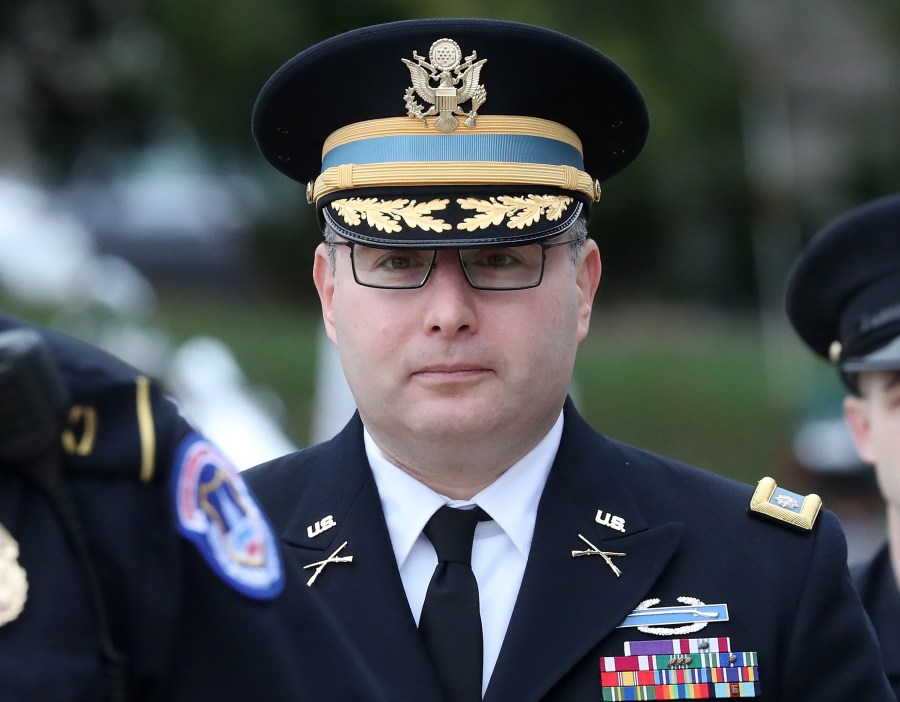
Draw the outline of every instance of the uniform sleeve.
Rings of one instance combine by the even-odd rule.
[[[809,700],[843,702],[850,700],[865,700],[869,702],[895,699],[881,667],[880,655],[874,632],[851,582],[848,570],[846,541],[836,517],[831,513],[823,512],[811,536],[814,542],[804,584],[797,603],[796,614],[786,647],[787,658],[782,667],[785,679],[780,686],[785,700]]]

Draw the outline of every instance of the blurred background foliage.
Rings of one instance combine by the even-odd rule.
[[[634,78],[648,102],[652,128],[646,150],[634,165],[607,184],[590,226],[604,256],[604,273],[593,328],[579,360],[576,393],[589,418],[608,434],[748,481],[793,470],[789,444],[812,388],[834,380],[793,338],[780,311],[783,283],[791,262],[805,240],[828,219],[859,201],[897,190],[900,169],[900,93],[900,5],[887,0],[548,0],[343,0],[329,3],[285,0],[5,0],[0,33],[0,168],[39,185],[67,206],[94,236],[99,250],[128,258],[154,286],[158,301],[152,320],[177,342],[203,332],[227,340],[251,382],[272,388],[281,397],[284,428],[298,445],[310,441],[318,317],[309,271],[317,229],[299,186],[274,172],[256,152],[249,130],[250,112],[261,85],[281,63],[313,42],[362,25],[421,16],[482,16],[535,23],[574,35],[606,52]],[[175,222],[135,229],[121,198],[123,184],[145,183],[151,175],[178,194],[154,201],[138,188],[136,197],[152,215],[174,214],[175,202],[197,220],[188,249]],[[8,293],[5,306],[52,324],[60,318],[53,305],[26,304]],[[309,94],[309,110],[327,111],[329,95]],[[216,189],[192,189],[198,179],[215,182]],[[359,82],[378,80],[359,66]]]

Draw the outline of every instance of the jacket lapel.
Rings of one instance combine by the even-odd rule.
[[[683,526],[677,522],[648,527],[627,487],[622,456],[611,444],[591,430],[568,402],[562,443],[539,505],[534,538],[517,602],[485,700],[539,700],[549,689],[605,638],[643,598],[659,577],[680,542]],[[619,576],[600,554],[574,557],[572,551],[593,551],[591,544],[601,551],[625,554],[608,557],[621,572]],[[597,523],[598,510],[604,510],[600,520],[608,524]]]
[[[316,570],[304,566],[325,560],[346,542],[336,557],[352,557],[352,561],[332,562],[324,566],[310,588],[334,615],[382,684],[388,699],[439,699],[440,693],[403,589],[376,486],[365,453],[360,422],[357,416],[340,435],[323,447],[325,454],[317,459],[315,476],[305,485],[297,507],[281,535],[288,559],[299,572],[298,578],[306,583]],[[326,528],[332,520],[336,526]]]

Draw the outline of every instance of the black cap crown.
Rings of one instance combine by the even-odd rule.
[[[847,374],[861,371],[900,369],[900,195],[892,195],[865,204],[851,210],[828,225],[814,237],[793,268],[788,281],[786,303],[788,317],[802,340],[818,354],[836,364]]]

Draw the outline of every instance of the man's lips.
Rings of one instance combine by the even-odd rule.
[[[422,367],[413,372],[413,376],[429,380],[444,381],[467,380],[479,377],[486,373],[490,373],[491,369],[475,364],[439,364]]]

